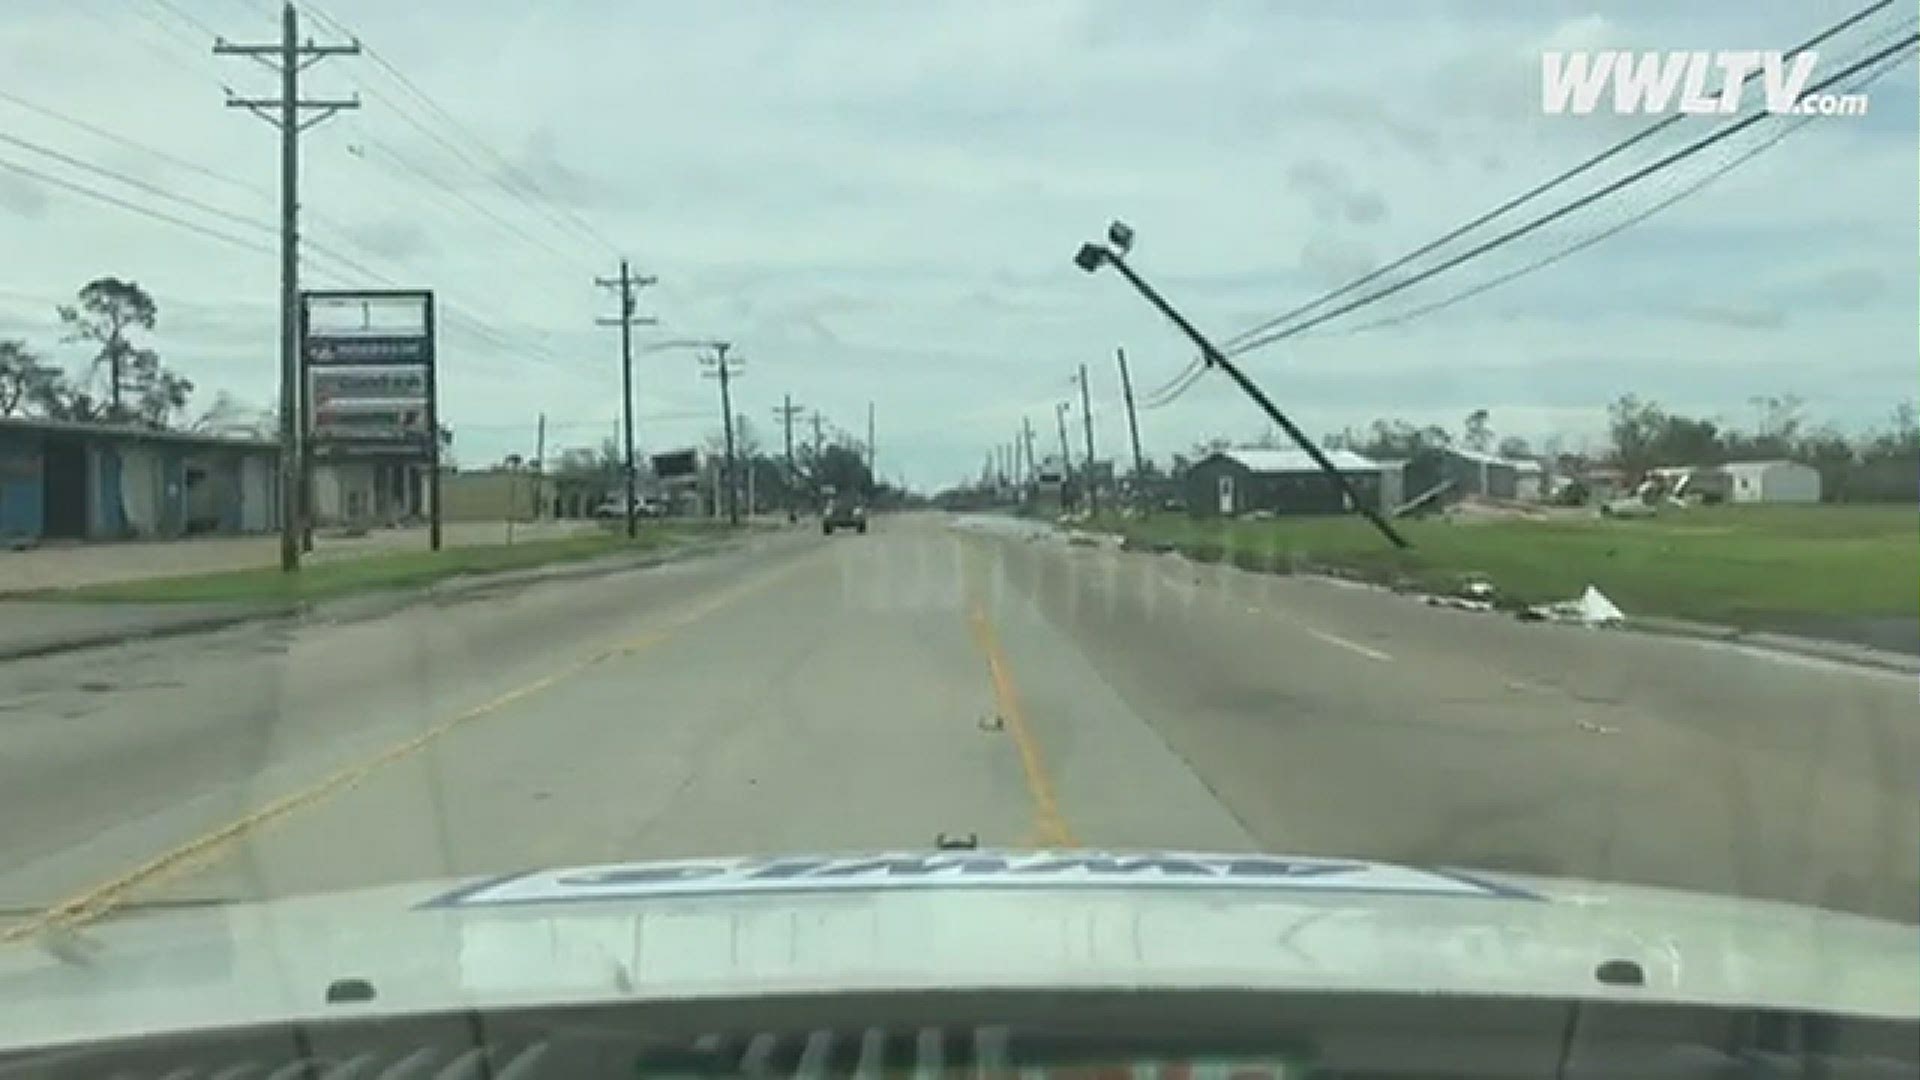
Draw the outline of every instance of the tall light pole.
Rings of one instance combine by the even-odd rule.
[[[1395,546],[1403,549],[1411,546],[1376,510],[1365,503],[1344,476],[1315,444],[1249,379],[1208,339],[1127,264],[1124,257],[1133,240],[1132,228],[1116,220],[1108,227],[1108,244],[1084,243],[1075,257],[1075,262],[1085,273],[1094,273],[1104,265],[1112,265],[1152,305],[1179,328],[1201,351],[1207,366],[1221,369],[1276,423],[1280,426],[1334,484],[1348,502]]]

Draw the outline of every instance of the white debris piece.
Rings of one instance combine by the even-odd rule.
[[[1579,598],[1529,608],[1526,613],[1531,618],[1593,626],[1614,626],[1624,622],[1625,614],[1591,583]]]

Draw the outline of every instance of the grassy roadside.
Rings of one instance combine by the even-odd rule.
[[[258,568],[94,585],[31,594],[20,599],[114,602],[261,602],[321,600],[359,593],[417,588],[460,575],[506,571],[619,555],[663,552],[723,534],[722,528],[701,524],[646,525],[632,541],[616,530],[585,536],[505,544],[450,547],[439,552],[408,550],[306,563],[297,574],[286,575],[277,568]]]
[[[1191,557],[1269,571],[1332,570],[1391,585],[1434,591],[1451,590],[1468,576],[1481,575],[1495,583],[1504,602],[1517,605],[1571,598],[1593,583],[1630,614],[1672,616],[1760,629],[1807,617],[1920,616],[1920,517],[1911,508],[1796,506],[1792,507],[1712,507],[1664,512],[1651,520],[1573,519],[1546,521],[1411,521],[1397,524],[1414,546],[1398,552],[1359,518],[1315,518],[1225,523],[1169,516],[1099,522],[1097,527],[1147,543],[1170,544]]]

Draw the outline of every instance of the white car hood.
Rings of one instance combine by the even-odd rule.
[[[292,1019],[484,1007],[854,990],[1069,988],[1248,989],[1448,993],[1795,1008],[1866,1017],[1920,1019],[1920,938],[1913,927],[1787,905],[1641,888],[1429,870],[1356,860],[1168,853],[962,852],[682,860],[539,871],[477,881],[419,883],[273,901],[130,910],[77,930],[54,929],[0,947],[0,1049]],[[1601,965],[1623,960],[1640,970],[1640,986],[1602,980]],[[363,980],[372,999],[328,1002],[341,980]]]

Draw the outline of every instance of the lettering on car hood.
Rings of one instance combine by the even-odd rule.
[[[1539,899],[1524,889],[1455,872],[1348,859],[1169,853],[978,853],[960,855],[907,853],[863,856],[785,856],[764,858],[700,859],[603,865],[527,872],[466,885],[425,902],[424,907],[474,907],[675,897],[913,889],[1165,889],[1340,892],[1400,894],[1458,898]]]

